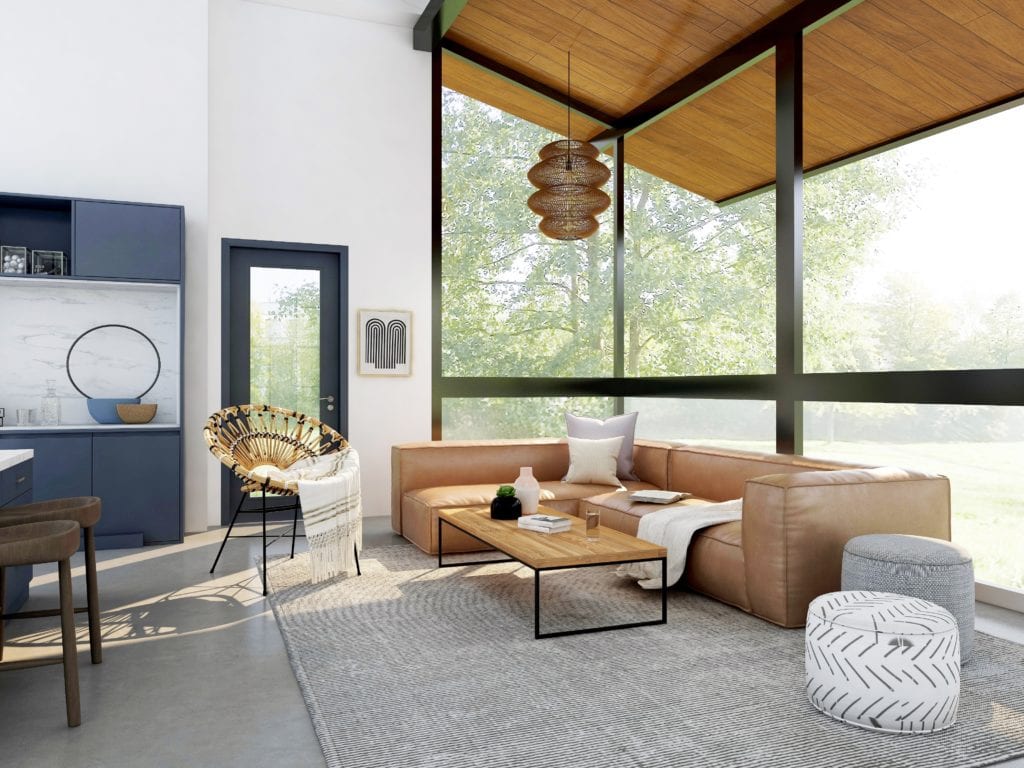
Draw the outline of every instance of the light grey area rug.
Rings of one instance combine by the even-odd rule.
[[[804,695],[803,630],[785,630],[718,603],[683,591],[670,592],[668,625],[539,640],[533,640],[533,572],[513,564],[436,569],[436,560],[404,544],[368,550],[361,556],[363,575],[312,587],[304,557],[271,562],[269,595],[329,767],[352,768],[630,768],[742,766],[944,768],[989,765],[1024,753],[1024,646],[978,634],[974,660],[964,668],[959,720],[951,730],[930,736],[899,736],[870,732],[829,719],[812,708]],[[544,630],[659,616],[659,598],[600,568],[546,574],[541,578],[545,618]]]

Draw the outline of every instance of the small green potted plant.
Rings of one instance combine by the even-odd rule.
[[[514,520],[518,518],[522,515],[522,506],[520,500],[516,498],[514,485],[501,485],[496,492],[496,496],[491,503],[491,516],[493,519],[506,520]]]

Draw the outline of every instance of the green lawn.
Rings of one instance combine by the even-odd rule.
[[[969,442],[886,444],[810,441],[805,443],[804,452],[807,456],[837,459],[870,464],[899,466],[943,474],[950,478],[952,493],[953,539],[967,548],[973,554],[976,578],[1016,589],[1024,589],[1024,442]],[[715,440],[710,443],[754,450],[774,450],[765,444]],[[701,440],[686,440],[697,444]]]

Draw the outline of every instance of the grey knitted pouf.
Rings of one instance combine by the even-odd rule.
[[[877,591],[911,596],[932,602],[946,609],[955,617],[959,629],[962,664],[972,656],[975,608],[973,563],[970,555],[962,546],[946,541],[918,536],[894,534],[871,534],[854,537],[844,547],[841,582],[842,590]]]

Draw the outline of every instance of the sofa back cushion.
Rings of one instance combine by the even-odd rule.
[[[650,484],[660,489],[666,489],[668,482],[668,458],[671,448],[669,444],[655,441],[643,440],[636,440],[634,446],[634,472],[639,480]]]
[[[568,443],[555,437],[521,440],[444,441],[411,443],[392,446],[391,496],[392,527],[397,532],[402,532],[402,500],[405,494],[417,489],[480,484],[495,485],[515,482],[521,466],[531,466],[538,481],[560,481],[569,468]],[[641,480],[659,488],[666,488],[669,445],[664,443],[642,440],[636,442],[634,454],[635,471]]]
[[[401,491],[442,486],[513,483],[519,474],[520,467],[529,466],[533,468],[533,475],[539,481],[560,480],[568,470],[569,458],[567,442],[555,439],[522,440],[447,441],[406,444],[394,447],[393,452],[400,452],[400,477]]]
[[[747,480],[767,475],[786,474],[818,470],[861,468],[861,465],[815,459],[802,456],[750,452],[704,446],[687,446],[678,446],[669,452],[667,488],[671,490],[691,493],[698,497],[715,501],[723,501],[743,497]]]

